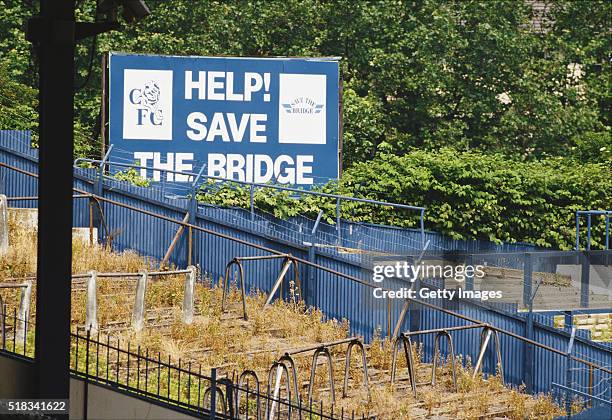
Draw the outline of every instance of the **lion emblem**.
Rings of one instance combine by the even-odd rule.
[[[159,102],[161,94],[161,91],[158,85],[155,81],[149,81],[145,83],[145,84],[137,103],[145,107],[153,116],[153,120],[154,124],[158,125],[162,123],[163,119],[163,114],[161,109],[159,109]]]

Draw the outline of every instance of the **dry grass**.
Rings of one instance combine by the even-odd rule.
[[[148,350],[149,354],[159,353],[165,361],[169,355],[173,360],[181,359],[184,366],[190,363],[204,372],[216,366],[220,373],[234,378],[246,368],[256,371],[264,388],[269,366],[288,350],[349,337],[349,324],[345,321],[327,320],[319,310],[305,307],[302,303],[277,301],[262,311],[265,296],[258,294],[247,297],[248,321],[241,320],[240,294],[233,288],[229,296],[230,313],[222,313],[220,304],[222,292],[217,284],[196,283],[195,316],[191,326],[181,323],[184,275],[151,280],[146,295],[147,320],[145,329],[137,334],[129,328],[134,289],[134,280],[98,279],[98,316],[102,334]],[[470,360],[457,359],[459,392],[453,392],[448,360],[443,361],[438,370],[436,386],[420,385],[416,399],[409,390],[404,357],[398,358],[398,379],[394,387],[389,384],[391,342],[377,336],[367,348],[367,354],[371,391],[369,395],[362,386],[361,353],[355,348],[351,357],[349,397],[342,398],[342,388],[345,345],[332,348],[336,404],[336,414],[340,410],[386,419],[436,417],[470,419],[489,417],[520,419],[531,418],[552,418],[563,413],[548,396],[529,396],[520,389],[508,389],[497,376],[486,380],[479,376],[472,378]],[[137,272],[151,267],[151,262],[133,252],[116,253],[97,245],[93,246],[81,241],[74,241],[73,273],[83,273],[93,270],[104,272],[120,271]],[[0,259],[0,278],[21,277],[35,274],[36,233],[12,224],[9,253]],[[316,373],[313,400],[329,406],[331,394],[327,384],[327,367],[321,358]],[[83,284],[74,283],[72,297],[73,325],[84,325],[86,292]],[[301,398],[305,403],[312,356],[312,352],[295,355],[298,372]],[[422,348],[414,344],[413,350],[416,366],[418,384],[431,379],[431,365],[423,362]],[[18,304],[15,295],[11,304]]]

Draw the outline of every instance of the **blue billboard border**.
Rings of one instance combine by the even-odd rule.
[[[326,182],[313,181],[313,185],[321,185],[341,178],[343,170],[342,160],[343,156],[343,135],[344,131],[343,110],[343,91],[344,85],[340,67],[341,56],[312,57],[284,56],[249,57],[229,56],[220,55],[216,56],[206,56],[188,55],[133,53],[122,51],[108,51],[103,54],[102,66],[103,70],[103,82],[101,122],[102,144],[101,157],[103,157],[111,144],[112,133],[111,114],[112,94],[111,75],[112,57],[139,57],[162,58],[191,59],[257,60],[262,61],[310,62],[327,63],[337,63],[337,87],[336,94],[337,98],[336,121],[337,134],[335,157],[336,155],[336,176],[327,178]]]

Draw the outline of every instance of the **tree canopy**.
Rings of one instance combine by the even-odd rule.
[[[610,126],[612,2],[601,0],[581,1],[555,0],[534,25],[535,13],[530,1],[422,0],[338,1],[294,0],[272,1],[148,0],[153,14],[135,25],[126,25],[122,31],[99,36],[94,44],[89,40],[78,45],[76,84],[88,83],[76,92],[77,155],[96,155],[99,149],[101,80],[100,57],[105,50],[185,55],[273,56],[340,56],[343,82],[343,167],[360,172],[366,164],[372,169],[408,155],[421,157],[414,151],[427,151],[432,156],[441,156],[440,148],[452,148],[459,154],[469,152],[469,156],[490,155],[517,165],[522,162],[545,162],[548,169],[560,157],[558,168],[595,164],[603,177],[609,176],[612,163],[612,135]],[[36,12],[36,0],[0,0],[0,128],[36,128],[36,64],[22,30],[26,18]],[[83,0],[78,3],[78,18],[91,21],[95,18],[95,0]],[[514,233],[495,236],[504,239],[531,239]],[[459,233],[487,236],[487,232],[473,232],[457,228]],[[451,208],[455,208],[456,198],[446,197]],[[95,47],[89,79],[91,45]],[[603,201],[596,205],[611,208],[612,203]],[[575,204],[586,208],[590,200]],[[394,200],[410,199],[399,194]]]

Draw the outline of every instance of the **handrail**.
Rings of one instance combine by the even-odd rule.
[[[269,188],[296,193],[313,195],[323,197],[340,199],[348,201],[361,202],[418,211],[425,211],[425,207],[407,205],[398,203],[385,202],[377,200],[353,197],[335,194],[326,193],[276,185],[251,182],[237,180],[210,175],[201,174],[200,177],[214,180],[264,188]],[[106,161],[105,164],[110,165],[140,169],[145,169],[153,171],[165,172],[184,175],[191,177],[198,177],[197,173],[182,171],[175,171],[173,170],[118,162]],[[75,166],[80,162],[99,163],[102,161],[94,159],[79,158],[74,161]]]

